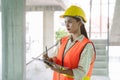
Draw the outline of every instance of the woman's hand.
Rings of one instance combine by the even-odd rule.
[[[44,54],[43,57],[43,59],[47,60],[49,58],[48,55],[49,54]]]
[[[44,60],[49,60],[47,61],[53,62],[52,58],[49,57],[48,54],[44,54],[43,57]]]
[[[55,65],[52,67],[50,67],[51,69],[59,73],[66,74],[72,76],[73,76],[73,71],[72,70],[61,66],[56,64],[57,65]]]
[[[49,68],[53,69],[51,70],[61,73],[62,69],[61,71],[61,66],[56,64],[55,64]]]
[[[48,65],[50,64],[44,61],[44,63],[46,63],[51,69],[55,71],[60,72],[60,66],[56,64]],[[52,58],[49,58],[47,54],[44,54],[43,57],[43,59],[48,61],[53,62]]]

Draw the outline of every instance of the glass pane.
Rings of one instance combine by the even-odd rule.
[[[35,11],[37,12],[27,12],[26,15],[26,63],[27,63],[32,60],[32,57],[36,57],[37,56],[43,51],[42,49],[43,45],[42,47],[43,43],[43,20],[42,16],[43,18],[43,14],[40,10],[39,12]]]
[[[28,11],[30,12],[26,12],[26,80],[36,80],[40,79],[41,71],[39,71],[43,69],[41,62],[40,64],[39,61],[32,61],[33,59],[31,58],[39,56],[43,51],[43,12],[41,11]]]
[[[92,11],[91,15],[92,13],[91,20],[91,38],[94,39],[107,39],[108,37],[107,38],[108,34],[108,0],[96,0],[98,1],[94,0],[92,4]]]

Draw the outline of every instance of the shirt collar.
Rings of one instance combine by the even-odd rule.
[[[84,37],[85,36],[81,34],[81,35],[77,37],[74,41],[74,42],[78,41],[82,41]],[[69,35],[69,39],[70,41],[72,36],[70,35]]]

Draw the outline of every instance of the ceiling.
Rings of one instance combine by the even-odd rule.
[[[53,8],[56,10],[58,9],[59,11],[60,9],[63,10],[67,7],[66,6],[62,0],[26,0],[26,7],[33,7],[31,8],[35,7],[39,8],[37,7],[42,8],[50,8],[48,9]]]
[[[26,7],[36,8],[36,7],[40,9],[41,7],[41,10],[44,9],[48,8],[46,9],[50,8],[48,9],[52,10],[50,9],[54,10],[52,9],[57,10],[63,10],[70,6],[70,5],[74,4],[80,6],[84,6],[90,3],[88,2],[91,0],[26,0]]]
[[[58,0],[26,0],[26,5],[30,5],[37,6],[39,5],[44,6],[50,6],[53,5],[51,6],[56,5],[54,6],[58,5],[59,5]],[[60,0],[60,1],[61,1],[62,0]]]

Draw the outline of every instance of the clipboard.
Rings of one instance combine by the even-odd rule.
[[[54,66],[58,65],[53,62],[51,62],[47,60],[38,58],[32,58],[32,59],[41,61],[45,63],[46,64],[51,67],[56,67]]]
[[[53,62],[48,61],[48,60],[37,58],[33,58],[34,60],[38,60],[43,62],[49,66],[51,67],[55,67],[59,66],[62,70],[68,70],[69,68],[68,67],[64,67]]]

